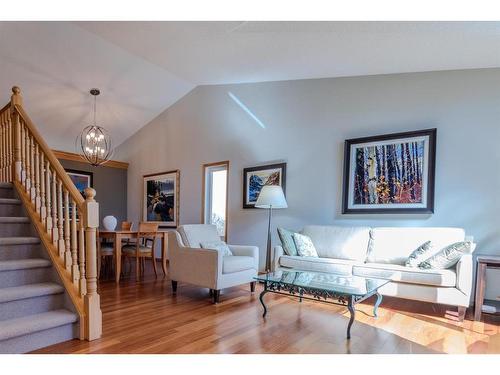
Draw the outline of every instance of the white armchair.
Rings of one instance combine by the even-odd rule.
[[[178,281],[208,288],[215,304],[219,302],[220,290],[245,283],[250,283],[251,292],[255,291],[255,282],[254,278],[257,274],[259,262],[259,251],[257,246],[228,245],[233,255],[225,256],[217,250],[201,248],[201,242],[218,241],[220,238],[214,225],[195,224],[180,226],[177,231],[169,232],[168,239],[170,266],[170,274],[173,292],[176,293]]]

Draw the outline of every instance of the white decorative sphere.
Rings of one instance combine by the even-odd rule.
[[[103,218],[103,225],[106,230],[111,231],[115,230],[115,229],[117,225],[117,219],[113,216],[110,215]]]

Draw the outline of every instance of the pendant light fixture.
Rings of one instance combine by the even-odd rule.
[[[100,93],[100,89],[94,88],[90,90],[90,94],[94,97],[93,118],[93,125],[85,127],[77,138],[76,145],[82,158],[91,165],[96,166],[102,165],[111,159],[112,149],[111,139],[107,131],[102,127],[97,125],[96,118],[96,101],[97,97]]]

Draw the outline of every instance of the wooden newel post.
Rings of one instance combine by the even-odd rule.
[[[96,230],[99,225],[99,208],[98,204],[94,199],[96,192],[93,188],[85,188],[85,194],[86,198],[85,205],[85,217],[84,221],[85,229],[86,276],[87,286],[87,292],[84,298],[84,305],[86,317],[85,331],[85,337],[88,341],[100,338],[102,333],[102,313],[100,307],[100,297],[97,291],[97,257]]]
[[[13,126],[12,137],[13,137],[12,141],[14,152],[14,158],[12,166],[12,178],[20,182],[22,178],[21,174],[22,172],[21,157],[21,129],[19,115],[16,109],[15,110],[15,105],[19,105],[22,106],[22,98],[20,94],[20,88],[15,85],[12,89],[13,93],[11,97],[11,126]]]

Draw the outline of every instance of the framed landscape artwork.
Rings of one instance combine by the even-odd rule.
[[[243,208],[253,208],[263,186],[268,185],[278,185],[282,187],[284,194],[286,189],[286,163],[278,163],[269,165],[247,168],[243,169]]]
[[[434,213],[434,190],[435,168],[436,138],[436,129],[425,130],[346,140],[344,154],[343,213]]]
[[[80,192],[85,199],[85,195],[84,190],[88,187],[93,187],[93,173],[91,172],[76,170],[70,169],[66,169],[66,171],[72,181],[76,187]]]
[[[159,223],[160,227],[177,227],[179,222],[179,186],[180,174],[179,170],[175,170],[161,173],[145,175],[143,177],[143,221]]]

